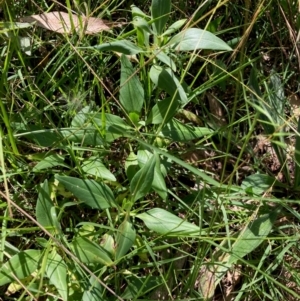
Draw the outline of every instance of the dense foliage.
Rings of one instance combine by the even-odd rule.
[[[0,300],[7,300],[236,300],[300,300],[299,250],[300,124],[299,120],[300,22],[300,9],[293,0],[230,1],[141,0],[132,1],[114,0],[108,1],[52,0],[7,1],[0,3],[1,76],[0,83],[0,155],[1,183]]]

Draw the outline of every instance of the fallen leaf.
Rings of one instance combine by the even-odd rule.
[[[85,33],[90,35],[98,33],[102,31],[109,31],[113,27],[122,25],[122,23],[113,23],[99,18],[91,17],[79,16],[58,11],[53,12],[45,13],[37,15],[33,15],[21,18],[20,21],[23,22],[36,22],[35,24],[39,27],[45,28],[45,29],[60,33],[72,33],[72,27],[77,31],[84,30]]]

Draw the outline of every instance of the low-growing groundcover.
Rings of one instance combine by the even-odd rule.
[[[289,0],[236,3],[229,1],[209,1],[157,0],[126,3],[122,1],[7,1],[1,4],[1,65],[0,102],[1,126],[0,131],[1,194],[0,299],[8,300],[299,300],[299,222],[300,144],[298,118],[299,93],[296,79],[300,69],[296,30],[300,24],[295,3]]]

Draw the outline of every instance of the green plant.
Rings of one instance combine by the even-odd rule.
[[[267,133],[274,136],[274,145],[285,162],[281,145],[283,135],[275,136],[277,125],[282,126],[283,106],[278,115],[267,114],[271,105],[278,106],[273,96],[282,96],[279,76],[273,74],[270,79],[275,85],[266,85],[270,104],[259,102],[263,99],[255,76],[248,88],[237,75],[256,60],[242,58],[240,65],[226,66],[231,47],[215,35],[225,19],[225,26],[230,18],[222,12],[213,18],[222,1],[215,7],[211,0],[198,8],[194,18],[209,9],[211,13],[205,30],[191,28],[192,18],[176,20],[171,9],[171,0],[152,0],[151,17],[136,6],[131,6],[133,30],[127,28],[114,38],[111,32],[90,38],[81,33],[55,36],[55,43],[42,70],[31,68],[31,58],[16,41],[23,33],[19,27],[8,26],[15,42],[8,42],[5,63],[1,73],[16,72],[13,77],[3,77],[1,91],[7,98],[7,102],[1,102],[2,136],[5,147],[0,144],[2,177],[7,194],[0,194],[27,219],[10,215],[5,202],[1,203],[2,213],[0,285],[17,300],[46,298],[50,300],[131,300],[186,299],[209,300],[215,296],[222,281],[241,266],[243,270],[237,273],[242,282],[242,290],[235,288],[235,300],[276,297],[288,294],[298,298],[298,293],[283,284],[273,273],[283,266],[292,273],[295,267],[284,262],[286,254],[298,257],[296,250],[298,235],[285,235],[293,225],[276,225],[278,218],[290,212],[291,216],[299,218],[297,210],[286,202],[270,195],[272,187],[280,189],[286,185],[261,172],[233,181],[241,160],[253,150],[247,145],[258,120],[273,128]],[[202,93],[216,87],[226,91],[227,81],[234,81],[237,91],[251,92],[254,98],[241,106],[235,95],[230,124],[216,122],[203,105],[204,116],[198,116],[190,109],[203,102]],[[211,149],[216,152],[213,159],[223,158],[235,160],[229,181],[210,170],[203,170],[201,165],[193,165],[183,160],[185,153]],[[235,115],[246,108],[250,131],[246,138],[239,141],[239,131],[235,129],[244,123],[244,119],[235,120]],[[32,48],[42,43],[43,35],[38,31],[31,38]],[[123,4],[121,0],[102,4],[108,14],[111,7]],[[68,10],[74,9],[80,10],[77,1],[67,1]],[[6,90],[13,92],[16,103],[9,104]],[[14,21],[14,6],[5,8]],[[206,163],[211,159],[200,156],[198,161]],[[247,104],[259,110],[252,114]],[[228,10],[235,4],[229,3],[224,9]],[[238,154],[230,153],[231,149],[238,150]],[[225,161],[222,173],[227,171]],[[225,140],[227,149],[221,147]]]
[[[174,118],[179,109],[188,104],[193,99],[182,84],[185,73],[181,74],[181,81],[175,77],[176,65],[173,60],[178,52],[202,49],[230,50],[229,46],[209,32],[194,28],[188,28],[170,38],[173,33],[183,26],[186,20],[177,21],[165,30],[171,9],[171,1],[152,1],[151,19],[136,7],[132,6],[133,21],[136,37],[136,45],[128,39],[115,40],[92,47],[98,51],[111,50],[121,52],[121,69],[119,99],[120,108],[124,113],[126,120],[117,115],[94,111],[89,107],[85,107],[76,114],[71,123],[71,127],[49,132],[31,132],[31,139],[39,143],[44,139],[44,145],[57,144],[61,147],[70,143],[79,144],[81,149],[86,145],[93,148],[100,144],[107,148],[117,139],[125,139],[130,154],[123,167],[129,179],[122,185],[117,181],[116,177],[105,167],[97,151],[87,157],[82,149],[82,160],[77,161],[75,170],[83,179],[71,176],[56,175],[54,180],[60,183],[44,181],[40,188],[36,209],[37,222],[51,233],[53,238],[48,241],[44,240],[40,243],[44,248],[44,252],[36,250],[26,250],[13,256],[1,270],[2,276],[2,285],[12,280],[9,272],[14,272],[18,278],[26,278],[41,264],[41,274],[37,276],[41,287],[45,276],[64,300],[72,297],[75,292],[67,284],[73,273],[81,275],[80,266],[64,259],[58,246],[53,247],[51,241],[58,239],[66,249],[71,250],[79,262],[84,264],[97,273],[98,277],[114,266],[122,266],[136,254],[143,253],[148,243],[146,237],[137,239],[137,230],[142,228],[141,221],[151,230],[161,235],[181,237],[201,234],[199,227],[161,208],[155,206],[149,210],[142,210],[148,205],[136,206],[153,190],[157,193],[156,200],[168,200],[168,192],[165,179],[171,162],[163,161],[162,154],[166,155],[165,159],[178,161],[183,166],[187,165],[155,147],[163,144],[165,148],[171,141],[185,142],[211,134],[210,129],[185,125]],[[76,204],[56,200],[61,196],[68,197],[62,190],[62,186],[86,206],[99,211],[99,216],[106,214],[109,221],[107,227],[97,223],[78,224],[78,230],[74,229],[74,236],[69,242],[62,230],[61,223],[67,208]],[[33,168],[36,173],[50,167],[63,166],[68,169],[61,156],[48,154]],[[104,290],[96,285],[93,289],[86,282],[78,292],[90,298],[99,298],[99,290]],[[127,56],[139,54],[139,74],[135,69]],[[197,174],[216,187],[220,186],[217,182],[198,170]],[[143,293],[147,286],[143,282],[139,293]],[[164,93],[169,94],[166,99],[158,99]],[[21,262],[20,271],[16,269],[15,263]],[[153,46],[149,42],[150,34],[153,39]],[[75,174],[70,169],[64,174]],[[69,268],[76,269],[70,275]],[[112,192],[110,183],[116,188]],[[145,57],[149,60],[146,64]]]

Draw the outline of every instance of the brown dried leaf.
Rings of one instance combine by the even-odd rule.
[[[36,22],[36,25],[45,29],[60,33],[72,33],[72,27],[77,31],[84,30],[85,33],[90,35],[98,33],[102,31],[109,31],[113,27],[121,25],[120,23],[112,23],[106,20],[103,20],[99,18],[91,17],[79,16],[58,11],[53,12],[45,13],[37,15],[33,15],[21,18],[20,22]]]

